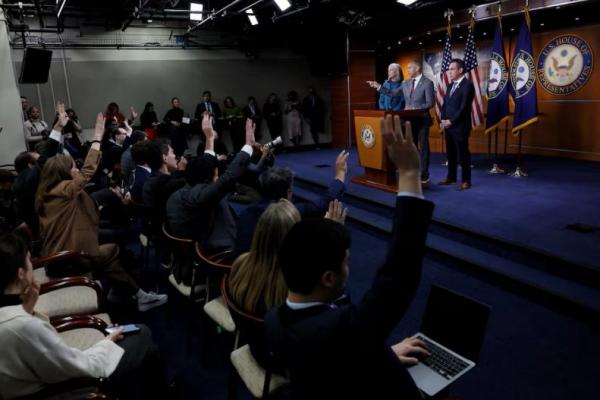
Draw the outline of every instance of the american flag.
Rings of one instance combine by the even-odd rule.
[[[447,88],[450,83],[447,73],[450,63],[452,59],[451,46],[451,40],[450,27],[448,27],[448,30],[443,51],[442,61],[440,73],[438,77],[436,95],[436,107],[435,109],[437,118],[439,123],[441,120],[441,111],[446,93]]]
[[[483,124],[484,120],[483,105],[483,98],[481,90],[481,81],[479,77],[477,56],[474,37],[474,23],[471,23],[468,33],[465,49],[465,55],[464,59],[465,69],[465,73],[468,79],[473,83],[475,95],[474,96],[471,109],[471,118],[473,127]]]

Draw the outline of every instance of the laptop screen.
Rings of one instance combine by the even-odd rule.
[[[488,306],[438,286],[432,285],[427,304],[421,328],[422,333],[462,356],[477,362],[483,341],[490,309]]]

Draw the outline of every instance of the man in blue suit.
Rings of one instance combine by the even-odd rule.
[[[464,63],[462,59],[453,59],[449,65],[448,74],[452,84],[448,87],[441,112],[441,128],[445,131],[448,165],[448,176],[438,184],[443,185],[449,185],[456,184],[457,174],[457,162],[461,164],[462,181],[458,186],[458,191],[471,188],[471,157],[469,149],[469,136],[471,129],[471,106],[474,96],[474,85],[464,76]]]
[[[383,139],[387,146],[390,158],[398,170],[399,178],[393,232],[390,239],[386,260],[377,272],[371,286],[360,302],[341,304],[338,300],[343,293],[349,275],[350,241],[349,233],[343,225],[328,219],[310,219],[299,222],[286,235],[280,250],[279,261],[288,289],[287,303],[269,311],[265,319],[263,348],[256,347],[258,358],[267,353],[274,371],[285,370],[290,374],[292,399],[394,399],[415,400],[423,399],[404,366],[418,363],[417,356],[429,355],[421,341],[415,338],[408,338],[392,346],[387,345],[387,339],[406,311],[419,285],[428,226],[433,210],[433,204],[423,199],[420,178],[419,154],[411,138],[410,123],[407,123],[407,134],[403,134],[398,115],[393,125],[389,114],[382,125]]]

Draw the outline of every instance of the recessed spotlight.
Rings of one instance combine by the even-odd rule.
[[[152,19],[148,19],[147,21],[148,23],[152,23],[154,21]]]
[[[486,36],[487,34],[487,32],[483,32],[483,36]]]
[[[287,0],[275,0],[275,2],[281,11],[284,11],[291,7],[291,3]]]
[[[463,38],[462,34],[460,37],[459,35],[459,39],[463,39]]]
[[[575,21],[579,21],[581,19],[579,17],[575,17]]]
[[[542,22],[543,23],[538,24],[543,27],[543,26],[546,24]]]
[[[515,29],[514,28],[510,28],[510,30],[512,33]]]
[[[391,50],[391,46],[389,46],[388,45],[387,50]]]
[[[400,45],[403,43],[400,41],[398,41],[397,44]]]
[[[417,43],[420,45],[424,44],[420,41],[420,42]]]
[[[427,31],[427,35],[431,35],[431,31]]]
[[[409,35],[408,40],[411,41],[412,39],[411,35],[410,37]]]
[[[438,42],[442,42],[442,39],[438,39]]]

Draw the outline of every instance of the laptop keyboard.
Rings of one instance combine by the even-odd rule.
[[[431,354],[430,356],[420,361],[424,364],[428,366],[448,380],[452,378],[468,367],[468,364],[463,361],[459,358],[446,351],[422,336],[418,336],[418,338],[425,342],[427,347]]]

